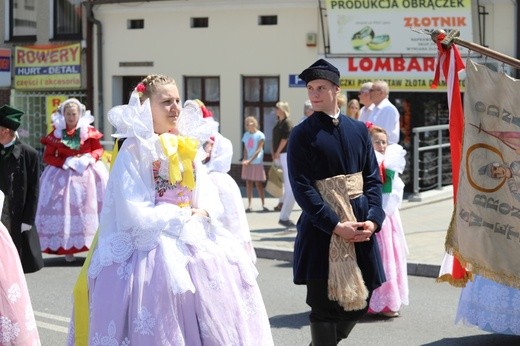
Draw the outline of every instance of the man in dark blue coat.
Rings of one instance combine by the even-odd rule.
[[[312,345],[336,345],[339,340],[346,338],[356,323],[366,312],[368,307],[360,310],[346,311],[336,301],[328,298],[329,248],[332,234],[336,234],[346,241],[354,243],[358,265],[368,291],[367,306],[372,291],[385,281],[384,271],[376,239],[371,235],[380,229],[385,216],[382,206],[381,190],[382,186],[378,165],[368,132],[364,123],[352,119],[341,113],[337,105],[337,96],[340,91],[339,82],[339,70],[321,58],[298,76],[306,82],[308,95],[315,112],[292,130],[288,150],[288,163],[289,177],[296,201],[303,209],[297,225],[298,234],[295,241],[293,270],[295,284],[305,284],[307,288],[307,303],[311,308],[310,314]],[[361,195],[350,201],[356,220],[350,221],[341,220],[337,213],[323,199],[316,186],[317,181],[332,177],[360,173],[363,178]]]
[[[39,177],[40,173],[38,155],[37,150],[19,140],[16,131],[21,123],[23,112],[8,105],[3,105],[0,109],[0,190],[6,195],[2,211],[1,220],[8,230],[19,253],[24,273],[30,273],[40,270],[43,266],[43,262],[38,234],[33,226],[37,207],[39,188]]]

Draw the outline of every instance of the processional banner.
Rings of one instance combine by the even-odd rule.
[[[447,252],[452,253],[474,273],[504,284],[520,288],[520,81],[499,72],[495,72],[484,66],[468,61],[466,68],[466,91],[464,97],[464,125],[462,155],[457,196],[453,218],[446,240]]]

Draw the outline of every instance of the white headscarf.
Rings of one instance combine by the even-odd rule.
[[[52,114],[52,123],[55,128],[54,133],[55,138],[62,138],[62,134],[66,127],[66,122],[64,116],[64,111],[67,104],[73,103],[77,105],[79,110],[80,116],[77,124],[76,129],[80,128],[80,138],[83,143],[88,137],[88,129],[95,119],[91,114],[90,110],[86,110],[86,106],[79,101],[78,99],[74,98],[70,98],[60,104],[56,112]]]

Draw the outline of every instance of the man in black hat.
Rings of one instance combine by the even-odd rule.
[[[43,267],[43,262],[38,234],[33,227],[37,205],[38,197],[40,171],[37,150],[19,140],[16,131],[20,125],[23,112],[7,105],[0,107],[0,190],[6,195],[2,211],[1,220],[8,230],[19,253],[23,268],[25,273],[35,272]]]
[[[314,113],[293,129],[289,140],[288,155],[289,179],[297,202],[303,210],[297,225],[298,234],[295,241],[293,271],[295,284],[307,285],[307,303],[311,308],[310,316],[312,345],[335,345],[342,339],[346,338],[359,319],[366,313],[371,292],[385,281],[384,271],[376,239],[371,235],[379,230],[385,216],[382,206],[381,190],[382,186],[378,165],[368,132],[365,124],[350,118],[341,113],[337,105],[337,96],[340,91],[339,70],[325,60],[320,59],[302,72],[299,76],[305,82]],[[343,287],[351,284],[348,278],[357,276],[351,273],[342,273],[343,267],[337,265],[335,254],[328,249],[337,243],[355,250],[355,258],[362,277],[359,291],[366,292],[357,298],[357,308],[348,308],[349,302],[337,297]],[[330,194],[324,181],[338,181],[354,182],[355,191],[349,184],[344,202],[351,206],[350,217],[346,217],[324,197]],[[335,275],[338,270],[343,277]]]

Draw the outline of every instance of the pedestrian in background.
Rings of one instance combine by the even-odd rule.
[[[346,95],[341,93],[339,93],[337,97],[337,101],[338,107],[341,113],[344,114],[346,113],[345,106],[347,105],[348,101],[348,99]]]
[[[306,100],[304,103],[303,112],[302,118],[301,118],[299,123],[300,123],[309,117],[314,112],[312,108],[312,104],[310,100]]]
[[[104,163],[99,160],[103,154],[103,148],[100,141],[103,135],[91,125],[94,118],[82,103],[74,98],[69,98],[60,105],[52,117],[53,129],[48,135],[42,138],[41,142],[45,147],[43,160],[47,165],[40,179],[40,185],[45,187],[39,195],[36,219],[36,224],[40,239],[42,251],[51,254],[65,255],[66,261],[71,262],[75,260],[74,254],[87,251],[90,247],[99,224],[99,216],[102,207],[106,184],[108,179],[108,170]]]
[[[33,148],[20,140],[17,133],[24,112],[5,104],[0,109],[0,189],[5,195],[1,217],[1,221],[7,228],[20,257],[24,272],[29,273],[40,270],[43,266],[43,262],[38,234],[34,226],[39,189],[40,166],[37,151]]]
[[[373,109],[375,105],[373,103],[370,98],[370,91],[372,87],[373,83],[371,82],[366,82],[361,85],[360,90],[358,94],[359,100],[360,105],[363,105],[359,111],[359,115],[358,120],[364,122],[368,121],[369,116]]]
[[[373,109],[370,113],[367,118],[361,121],[372,123],[386,130],[388,137],[388,141],[389,145],[399,143],[400,133],[400,114],[396,107],[388,100],[389,92],[389,88],[387,82],[381,80],[377,80],[373,84],[370,90],[370,99],[374,105]]]
[[[279,203],[275,208],[275,211],[280,210],[279,224],[286,227],[293,227],[295,226],[294,222],[290,220],[290,216],[295,203],[295,201],[291,186],[289,182],[287,162],[287,148],[289,137],[293,127],[292,123],[289,119],[290,113],[289,103],[280,100],[276,105],[276,110],[277,122],[273,128],[272,133],[273,144],[272,146],[273,154],[272,156],[274,161],[279,163],[282,168],[284,185],[283,190],[283,194]]]
[[[375,153],[365,124],[347,117],[341,113],[337,104],[337,96],[340,91],[339,82],[339,70],[324,59],[319,59],[298,76],[306,83],[308,96],[315,112],[305,121],[293,129],[289,140],[288,157],[289,177],[296,200],[303,210],[297,225],[297,235],[295,239],[293,269],[295,284],[307,286],[306,302],[311,307],[310,322],[312,345],[335,345],[341,340],[346,338],[359,320],[367,312],[370,293],[386,281],[378,247],[373,233],[378,231],[384,220],[384,213],[381,202],[381,179]]]
[[[347,104],[347,116],[348,116],[354,119],[359,119],[359,115],[360,105],[359,101],[356,99],[351,99]]]
[[[245,123],[246,130],[242,138],[242,142],[244,146],[242,164],[241,178],[246,181],[246,191],[248,202],[248,207],[246,208],[246,212],[252,212],[253,187],[255,186],[261,200],[263,213],[269,210],[265,205],[265,195],[264,184],[266,180],[266,174],[263,164],[264,152],[265,134],[258,129],[258,120],[253,116],[247,116],[244,121]]]
[[[375,289],[370,300],[368,313],[377,314],[392,318],[399,316],[402,305],[409,305],[409,294],[407,274],[407,259],[408,249],[399,211],[403,198],[404,184],[398,175],[403,172],[406,162],[405,158],[406,152],[401,145],[397,144],[388,145],[387,132],[381,127],[368,123],[369,132],[379,165],[383,183],[382,192],[383,208],[386,216],[380,230],[376,235],[385,272],[386,280],[379,288]]]

